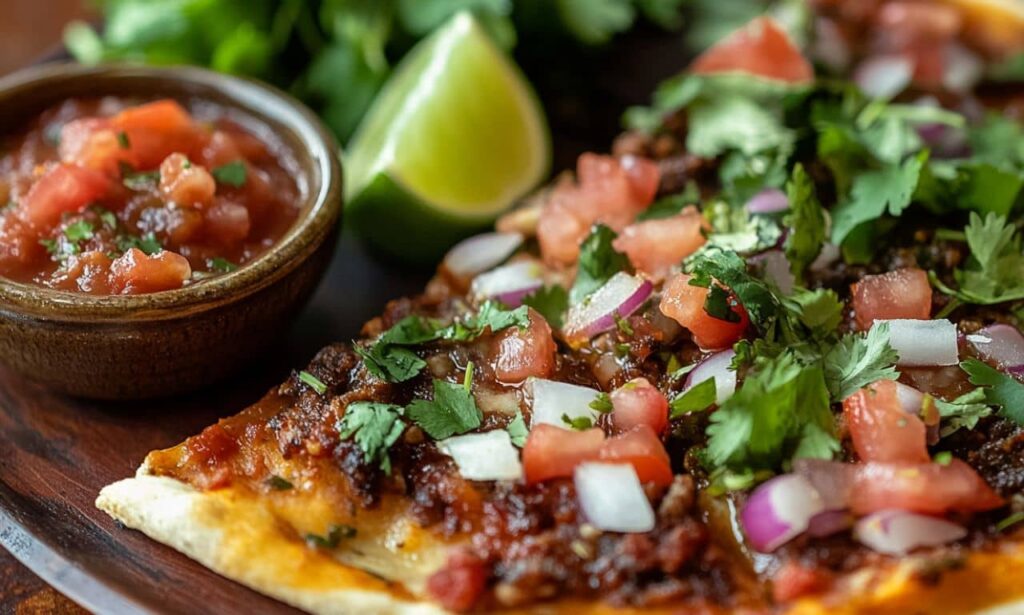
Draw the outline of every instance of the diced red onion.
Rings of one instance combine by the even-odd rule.
[[[518,480],[524,475],[518,451],[512,443],[508,432],[504,428],[491,431],[451,437],[437,442],[438,450],[453,458],[462,476],[467,479],[480,481],[491,480]]]
[[[448,271],[457,277],[468,279],[482,272],[493,268],[508,259],[523,242],[523,236],[514,232],[490,232],[468,238],[455,245],[446,255],[443,262]]]
[[[740,514],[740,520],[749,543],[759,552],[771,552],[808,529],[810,521],[813,517],[825,510],[825,506],[820,495],[806,478],[795,474],[788,474],[773,478],[757,487],[745,504]]]
[[[995,324],[984,328],[973,334],[966,335],[966,339],[981,357],[997,364],[1002,369],[1012,369],[1024,365],[1024,336],[1014,327],[1008,324]]]
[[[585,340],[605,331],[615,328],[617,319],[626,318],[643,305],[653,291],[653,284],[648,280],[619,271],[590,297],[569,309],[565,330],[569,340]]]
[[[880,55],[868,59],[861,63],[854,71],[853,79],[864,93],[873,98],[888,99],[902,92],[912,81],[914,70],[914,64],[909,57],[898,55]]]
[[[757,193],[746,202],[745,209],[752,214],[770,214],[784,211],[789,208],[789,203],[787,195],[781,190],[774,188],[767,188]]]
[[[958,364],[957,328],[955,324],[945,319],[919,320],[909,319],[877,320],[874,326],[888,322],[889,330],[889,342],[899,355],[898,364],[908,366],[943,366]]]
[[[688,374],[684,384],[684,392],[709,379],[714,379],[716,390],[716,404],[720,405],[734,393],[737,385],[737,373],[729,368],[736,352],[730,348],[710,355],[704,359]]]
[[[591,525],[605,531],[640,533],[652,531],[655,526],[655,514],[632,465],[589,462],[578,465],[574,472],[574,482],[579,502],[584,516]]]
[[[808,535],[814,537],[823,537],[832,535],[848,529],[854,525],[854,519],[851,513],[845,510],[840,510],[827,510],[820,513],[811,518],[807,531]]]
[[[950,43],[945,50],[945,65],[941,83],[946,89],[959,94],[965,94],[971,92],[984,76],[985,67],[983,61],[974,53],[962,45],[955,43]]]
[[[562,420],[563,414],[572,419],[586,417],[595,421],[599,413],[589,405],[597,399],[600,392],[590,388],[556,381],[534,378],[529,381],[532,396],[531,427],[540,424],[549,424],[568,429],[571,428]]]
[[[801,458],[793,461],[794,472],[807,479],[820,496],[826,510],[847,509],[850,498],[850,494],[855,476],[855,466],[834,461],[809,458]]]
[[[791,294],[796,284],[796,280],[791,270],[789,261],[781,250],[770,250],[751,258],[751,261],[756,263],[761,267],[765,279],[775,284],[785,296]]]
[[[863,544],[878,552],[895,555],[902,555],[921,547],[939,546],[965,537],[968,533],[963,527],[943,519],[901,510],[883,510],[869,515],[859,520],[854,527],[853,536]]]
[[[523,298],[542,286],[544,269],[540,263],[533,261],[521,261],[505,265],[479,275],[472,282],[470,293],[473,297],[490,298],[497,299],[506,305],[513,308],[521,305]]]

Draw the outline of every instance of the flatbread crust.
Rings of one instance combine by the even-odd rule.
[[[175,479],[149,475],[144,466],[135,477],[106,486],[100,493],[95,505],[122,523],[176,549],[223,576],[303,610],[318,614],[442,615],[448,611],[418,598],[404,587],[363,570],[397,568],[408,585],[415,587],[443,560],[444,547],[407,537],[393,541],[388,552],[375,552],[372,546],[359,549],[340,547],[340,558],[310,548],[294,534],[256,493],[230,488],[204,492]],[[906,558],[888,567],[861,571],[842,580],[831,594],[799,600],[787,612],[791,615],[846,615],[961,614],[1010,615],[1024,612],[1024,544],[1011,540],[995,551],[971,553],[958,568],[947,571],[932,585],[919,580],[924,558]],[[566,600],[515,613],[572,613],[601,614],[668,613],[672,610],[613,609],[601,603]],[[388,536],[365,536],[365,540],[378,542]],[[404,553],[393,545],[412,546],[412,552]],[[392,527],[389,533],[417,531]]]

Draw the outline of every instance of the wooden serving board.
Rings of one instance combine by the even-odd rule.
[[[181,398],[129,403],[98,403],[55,395],[0,366],[0,545],[53,587],[95,613],[295,613],[293,609],[229,581],[138,532],[118,526],[93,505],[102,486],[132,475],[150,450],[172,446],[220,418],[230,416],[254,402],[292,370],[302,368],[322,345],[355,337],[363,322],[379,313],[388,300],[420,292],[430,275],[377,262],[347,235],[317,293],[295,323],[281,323],[285,341],[240,374],[214,388]],[[554,134],[554,171],[572,167],[578,153],[588,150],[606,151],[618,127],[618,116],[627,105],[645,103],[657,82],[686,66],[682,37],[646,30],[632,33],[601,53],[586,53],[578,59],[584,69],[572,75],[548,74],[538,84]]]

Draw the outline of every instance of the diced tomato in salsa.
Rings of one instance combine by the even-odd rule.
[[[625,228],[612,244],[615,249],[626,254],[634,268],[656,280],[664,279],[673,267],[680,265],[683,259],[695,252],[707,242],[703,233],[709,227],[699,211],[691,205],[678,215],[662,219],[650,220],[635,223]]]
[[[45,173],[32,187],[26,196],[22,211],[24,219],[36,227],[53,226],[60,222],[63,215],[80,212],[89,204],[105,195],[112,187],[112,182],[99,172],[72,164],[58,164]]]
[[[844,413],[856,452],[862,461],[924,463],[930,460],[926,444],[926,426],[920,417],[904,411],[897,396],[897,384],[892,380],[883,380],[868,386],[853,394],[843,402]]]
[[[661,486],[669,486],[674,479],[668,454],[655,431],[649,425],[639,425],[628,432],[609,438],[600,449],[599,459],[605,461],[632,464],[641,482],[648,482]]]
[[[994,509],[1003,505],[1003,501],[979,475],[974,469],[959,459],[954,459],[947,465],[932,463],[917,464],[909,463],[883,463],[873,462],[854,465],[855,473],[850,492],[850,506],[855,514],[865,514],[887,509],[903,509],[922,513],[941,514],[952,511],[963,512],[977,512]]]
[[[867,330],[877,320],[902,319],[926,319],[930,317],[932,301],[932,290],[927,275],[923,270],[914,268],[905,268],[878,275],[868,275],[851,285],[851,300],[858,329]]]
[[[690,65],[690,72],[697,74],[708,74],[738,72],[796,84],[811,83],[814,78],[813,67],[777,22],[770,18],[762,17],[754,20],[705,51]]]
[[[657,433],[663,433],[668,425],[668,402],[665,396],[647,380],[643,378],[638,378],[630,381],[610,394],[610,398],[613,405],[612,419],[616,427],[622,431],[628,431],[638,426],[645,425]]]
[[[623,434],[606,439],[602,429],[593,428],[582,431],[571,430],[552,425],[541,424],[533,427],[524,446],[522,458],[526,483],[535,483],[559,477],[571,477],[576,467],[581,463],[597,460],[632,464],[642,482],[649,482],[664,486],[672,483],[673,475],[668,455],[656,433],[648,425],[642,425]]]
[[[554,371],[557,347],[550,327],[545,319],[531,308],[528,313],[530,326],[525,329],[510,327],[500,332],[493,341],[490,350],[490,361],[496,377],[499,381],[507,383],[520,383],[531,377],[545,378]]]
[[[741,338],[749,324],[749,318],[744,308],[736,301],[731,308],[736,317],[736,322],[720,319],[710,315],[704,307],[710,289],[689,284],[692,276],[685,274],[678,274],[666,282],[664,286],[660,306],[662,313],[671,318],[690,331],[695,341],[702,349],[709,350],[723,349],[729,347]]]

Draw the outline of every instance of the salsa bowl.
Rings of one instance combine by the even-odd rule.
[[[264,131],[288,151],[299,187],[297,221],[267,251],[237,269],[172,290],[137,295],[96,295],[64,291],[0,277],[0,363],[48,387],[71,395],[101,399],[133,399],[174,395],[194,390],[221,379],[260,355],[278,336],[311,296],[331,259],[338,234],[342,195],[342,172],[335,138],[309,109],[282,92],[261,83],[194,68],[161,68],[115,65],[95,68],[62,62],[35,67],[0,79],[0,134],[12,134],[39,110],[72,98],[113,96],[147,99],[168,98],[186,104],[214,104],[250,122],[257,136]]]

